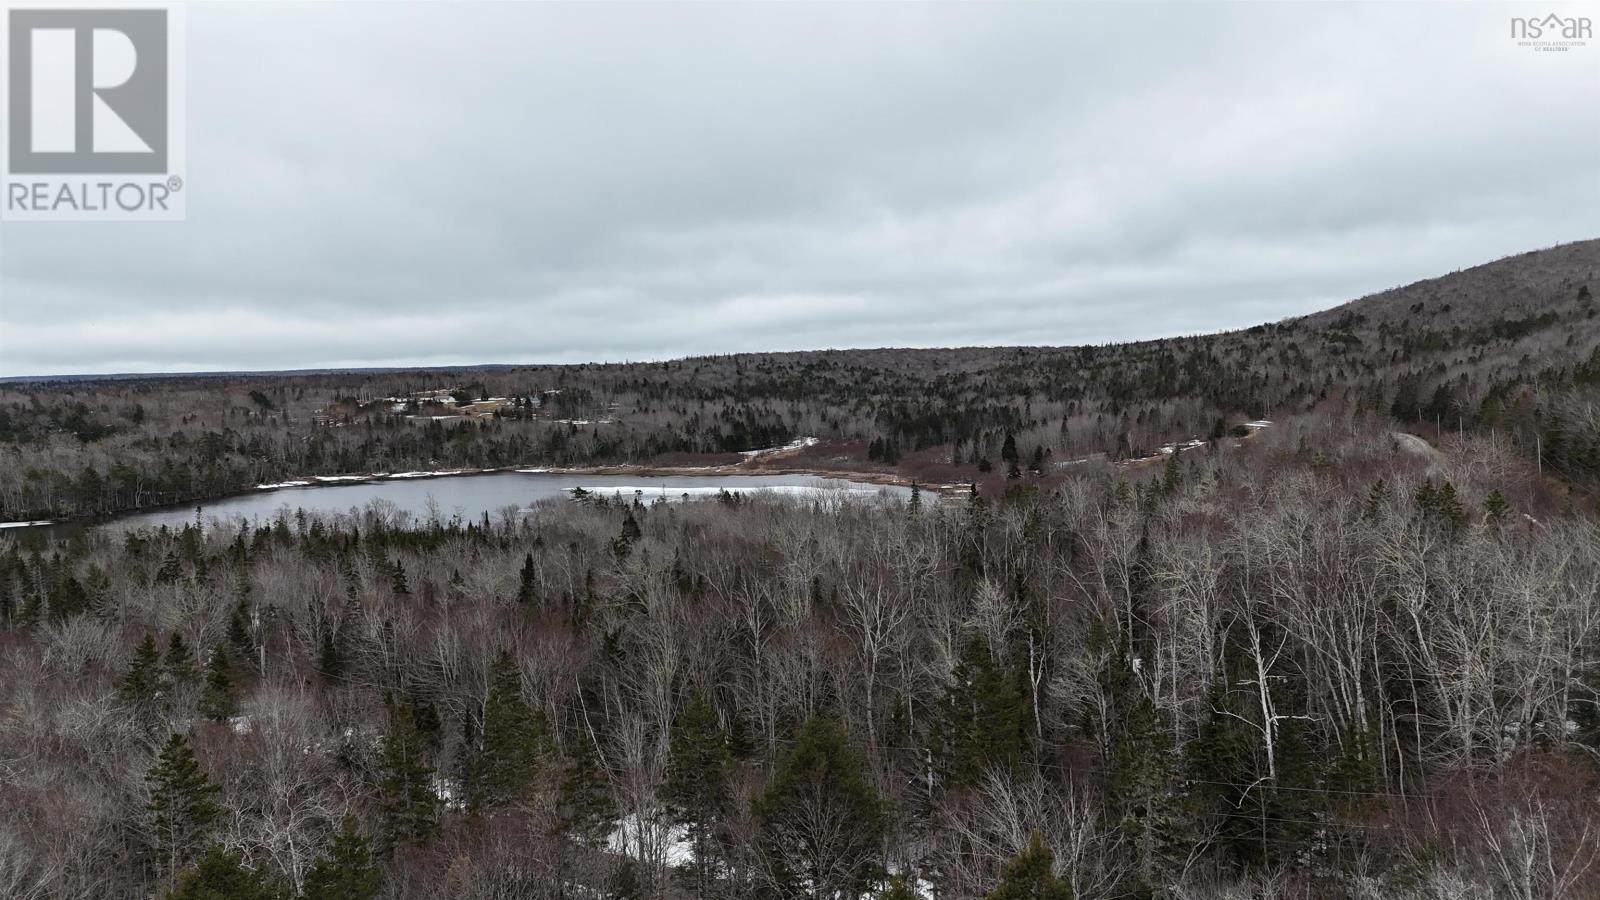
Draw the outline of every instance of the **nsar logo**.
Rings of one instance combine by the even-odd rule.
[[[1519,46],[1526,46],[1541,51],[1565,51],[1585,46],[1587,41],[1593,37],[1591,20],[1586,17],[1563,17],[1552,13],[1542,18],[1530,17],[1513,17],[1510,21],[1511,37],[1519,42]]]

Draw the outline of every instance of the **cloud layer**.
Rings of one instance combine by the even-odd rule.
[[[1361,294],[1527,249],[1600,235],[1600,43],[1568,53],[1535,53],[1509,39],[1510,7],[1489,4],[677,5],[472,4],[197,4],[188,11],[188,222],[0,225],[0,375],[661,358],[688,354],[829,347],[1098,343],[1242,326],[1318,309]]]

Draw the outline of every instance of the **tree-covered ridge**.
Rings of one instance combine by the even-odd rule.
[[[938,503],[806,505],[756,499],[680,504],[544,503],[522,517],[474,522],[401,522],[390,512],[120,536],[106,529],[50,542],[41,534],[0,536],[0,889],[14,897],[272,896],[495,897],[906,897],[936,887],[940,897],[1586,898],[1599,893],[1600,525],[1498,436],[1447,436],[1435,458],[1398,441],[1384,414],[1321,412],[1173,456],[1166,469],[1094,471]]]
[[[818,455],[836,467],[888,468],[962,482],[992,470],[1008,435],[1047,473],[1060,462],[1102,452],[1118,457],[1146,455],[1173,439],[1203,438],[1240,421],[1331,407],[1379,411],[1422,429],[1488,432],[1575,480],[1592,485],[1600,476],[1600,442],[1590,410],[1600,377],[1600,322],[1594,300],[1600,241],[1586,241],[1521,255],[1382,293],[1319,314],[1227,333],[1104,346],[821,351],[692,358],[655,363],[504,367],[416,372],[185,377],[0,384],[0,519],[88,515],[199,499],[307,475],[467,467],[679,462],[691,456],[736,460],[735,451],[776,446],[803,434],[826,442]],[[480,417],[459,417],[459,404],[495,397]],[[453,390],[452,407],[421,394]]]

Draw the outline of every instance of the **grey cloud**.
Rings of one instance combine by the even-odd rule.
[[[694,353],[860,346],[1097,342],[1237,327],[1298,313],[1518,251],[1600,233],[1600,44],[1567,54],[1533,54],[1507,38],[1508,7],[1489,5],[909,5],[211,4],[189,9],[189,221],[179,224],[0,225],[0,374],[656,358]]]

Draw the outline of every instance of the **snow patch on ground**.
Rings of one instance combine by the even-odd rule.
[[[436,774],[431,777],[431,790],[446,808],[454,810],[465,809],[466,804],[458,785],[454,780]]]
[[[798,438],[782,446],[768,448],[740,451],[740,455],[752,458],[774,453],[794,451],[811,447],[820,443],[820,439],[812,436]]]
[[[292,480],[283,482],[264,484],[260,484],[255,487],[259,490],[271,490],[283,488],[310,486],[313,482],[306,480]]]
[[[693,844],[689,839],[686,827],[669,825],[663,822],[642,820],[637,814],[631,814],[619,820],[607,840],[608,850],[635,858],[656,859],[673,867],[691,864],[694,860]]]
[[[0,529],[13,528],[19,528],[48,525],[51,524],[51,520],[37,520],[33,521],[26,521],[6,522],[0,523]]]

